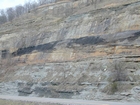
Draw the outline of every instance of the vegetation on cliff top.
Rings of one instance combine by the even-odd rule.
[[[14,7],[12,7],[5,9],[0,10],[0,24],[2,24],[6,22],[10,21],[17,17],[18,17],[23,14],[26,13],[30,12],[31,10],[37,8],[39,6],[46,4],[57,2],[59,0],[39,0],[35,1],[29,1],[27,2],[23,5],[18,5]]]

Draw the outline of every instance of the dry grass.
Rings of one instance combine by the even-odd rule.
[[[62,105],[62,104],[48,103],[41,103],[33,102],[19,101],[6,100],[0,99],[0,105]]]

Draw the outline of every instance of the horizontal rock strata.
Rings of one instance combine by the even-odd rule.
[[[112,100],[139,101],[140,94],[139,90],[140,86],[140,9],[140,0],[69,0],[62,0],[58,2],[41,6],[36,9],[30,11],[30,12],[0,26],[0,94],[11,95],[48,97],[55,98],[74,98],[100,100]]]

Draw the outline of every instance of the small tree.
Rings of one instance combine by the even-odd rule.
[[[37,2],[36,1],[32,1],[31,4],[31,8],[29,9],[34,9],[39,6]]]
[[[28,2],[24,4],[25,11],[26,13],[30,11],[31,9],[31,2]]]
[[[6,22],[7,22],[7,18],[5,13],[4,10],[0,10],[0,24],[2,24]]]
[[[112,70],[111,68],[111,72],[109,76],[109,83],[103,90],[103,92],[106,92],[108,94],[113,94],[118,91],[121,87],[120,86],[120,82],[125,81],[127,81],[128,80],[127,73],[125,70],[125,63],[122,61],[116,60],[118,61],[113,61],[112,65],[111,63]]]
[[[25,12],[25,8],[21,5],[19,5],[15,7],[16,17],[18,17],[24,13]]]
[[[120,61],[115,61],[113,62],[114,70],[113,69],[111,74],[114,82],[122,81],[126,81],[127,79],[127,74],[124,67],[125,67],[125,66],[124,62]]]
[[[94,3],[95,9],[97,7],[97,3],[101,2],[101,0],[91,0],[92,6]]]
[[[14,19],[16,15],[14,14],[16,14],[14,9],[12,8],[8,8],[6,12],[7,12],[8,21],[10,21]]]

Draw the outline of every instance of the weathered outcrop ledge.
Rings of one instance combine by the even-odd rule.
[[[92,4],[91,0],[84,0],[74,1],[68,0],[66,1],[43,6],[31,11],[31,12],[20,17],[10,22],[0,26],[0,62],[1,66],[0,71],[0,93],[3,94],[19,95],[32,96],[38,96],[66,98],[76,98],[100,100],[120,100],[131,101],[135,100],[139,101],[140,91],[140,13],[139,9],[140,5],[140,0],[99,0],[96,4]]]

